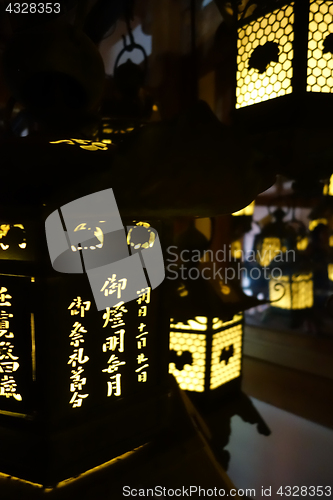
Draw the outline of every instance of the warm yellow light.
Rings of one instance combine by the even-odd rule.
[[[307,91],[316,92],[323,92],[328,93],[333,92],[333,77],[332,73],[333,67],[332,53],[324,51],[324,46],[325,38],[331,33],[333,33],[333,2],[313,0],[310,2],[309,21],[308,46]]]
[[[241,259],[242,257],[242,244],[240,240],[237,240],[233,242],[232,241],[230,249],[232,257],[235,259]]]
[[[312,231],[320,224],[324,224],[327,225],[328,223],[327,219],[323,218],[319,219],[311,220],[309,223],[309,230]]]
[[[297,249],[301,251],[304,251],[307,247],[309,242],[308,237],[305,237],[297,241]]]
[[[328,183],[329,184],[325,184],[323,190],[323,194],[326,195],[333,196],[333,174],[332,174]]]
[[[175,360],[169,364],[169,372],[174,375],[181,389],[190,391],[203,392],[205,388],[205,374],[207,367],[207,339],[206,334],[199,333],[204,324],[206,330],[209,322],[207,317],[195,317],[195,321],[190,319],[184,322],[179,322],[175,324],[172,318],[170,322],[170,350],[175,351],[181,362],[183,355],[184,363],[182,369],[177,369]],[[242,314],[238,314],[228,321],[224,321],[217,317],[213,318],[212,323],[212,343],[210,381],[210,389],[214,389],[231,380],[238,377],[241,371],[242,333],[242,324],[239,323],[242,319]]]
[[[329,246],[332,247],[333,247],[333,236],[332,234],[329,238]]]
[[[152,107],[152,109],[155,113],[156,112],[158,111],[158,107],[155,103]]]
[[[331,264],[328,264],[328,276],[331,281],[333,281],[333,263],[329,263]]]
[[[60,144],[62,143],[72,145],[78,144],[81,148],[89,151],[106,150],[108,149],[106,145],[102,142],[96,141],[77,139],[70,138],[72,139],[54,141],[50,141],[50,144]]]
[[[269,296],[271,301],[278,301],[274,302],[273,306],[288,310],[292,309],[297,310],[309,308],[313,307],[313,286],[312,273],[305,275],[293,275],[290,280],[290,276],[282,276],[276,279],[271,277],[269,281]],[[281,299],[277,300],[280,297],[284,290],[285,292]],[[280,284],[282,286],[276,286]]]
[[[112,144],[112,140],[110,139],[103,139],[102,142],[106,144]]]
[[[294,13],[294,1],[291,4],[266,15],[244,26],[238,30],[237,82],[236,97],[236,108],[240,108],[291,93],[292,89],[291,81],[293,74],[293,69],[292,65],[293,57],[293,45],[294,35],[293,31]],[[259,73],[255,68],[248,69],[248,65],[249,59],[254,49],[260,45],[264,45],[267,42],[274,42],[278,44],[280,49],[278,62],[272,62],[263,73]]]
[[[254,212],[255,205],[255,201],[252,201],[251,203],[244,208],[240,210],[233,213],[231,214],[234,216],[240,216],[244,215],[248,216],[252,216]]]
[[[211,365],[210,389],[214,389],[240,376],[241,370],[242,337],[242,324],[238,324],[226,329],[224,329],[213,334],[212,344]],[[236,324],[241,318],[241,316],[237,315],[228,324]],[[221,361],[222,354],[226,354],[225,359]],[[225,327],[226,323],[222,325]]]
[[[257,259],[262,267],[268,266],[273,259],[284,250],[286,250],[283,246],[281,249],[281,242],[279,238],[275,237],[269,238],[264,238],[262,243],[261,250],[257,252]]]
[[[206,335],[204,334],[177,332],[174,327],[179,328],[178,324],[176,325],[171,325],[170,338],[170,349],[175,351],[179,357],[186,351],[191,353],[192,360],[192,364],[184,364],[183,370],[178,370],[175,363],[171,362],[169,365],[169,373],[174,375],[181,389],[186,390],[200,392],[204,392],[205,380],[206,352]],[[195,327],[195,326],[188,328],[192,331]]]

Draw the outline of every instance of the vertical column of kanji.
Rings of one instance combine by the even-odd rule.
[[[122,395],[122,382],[121,380],[122,374],[118,367],[127,364],[124,360],[125,346],[125,329],[126,325],[124,316],[129,311],[125,308],[123,300],[121,301],[112,308],[107,307],[103,317],[104,322],[103,326],[110,334],[109,326],[111,330],[111,335],[107,336],[102,346],[102,351],[107,354],[107,367],[102,369],[102,372],[108,374],[107,387],[106,391],[107,397],[115,396],[117,397]],[[121,282],[118,288],[118,294],[120,299]],[[115,280],[115,275],[112,276]]]
[[[9,301],[13,298],[8,292],[7,288],[1,285],[0,292],[0,362],[0,397],[13,398],[17,401],[22,401],[22,396],[17,391],[17,385],[14,374],[19,368],[19,357],[14,355],[14,333],[10,331],[10,321],[13,316],[11,312],[12,303]]]
[[[85,335],[87,332],[83,323],[86,312],[90,310],[91,302],[89,301],[83,301],[81,297],[77,296],[71,303],[68,308],[70,312],[71,316],[79,316],[80,321],[75,321],[69,336],[70,340],[70,345],[73,346],[73,352],[69,357],[68,365],[71,365],[70,386],[69,384],[71,396],[69,403],[73,408],[81,407],[83,400],[87,398],[89,395],[82,386],[86,385],[87,380],[84,374],[84,365],[89,361],[89,357],[84,354]]]
[[[148,375],[149,361],[147,353],[147,340],[149,332],[146,324],[148,316],[148,304],[150,303],[151,289],[150,287],[147,287],[137,292],[139,296],[136,302],[137,302],[139,306],[137,315],[140,319],[139,324],[137,328],[137,333],[136,337],[137,341],[137,349],[138,353],[137,360],[137,367],[135,371],[137,373],[137,377],[138,382],[142,383],[148,381]]]

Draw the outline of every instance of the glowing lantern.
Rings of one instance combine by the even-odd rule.
[[[333,196],[333,174],[332,174],[328,183],[324,185],[323,192],[324,196],[325,195]]]
[[[285,223],[283,220],[286,214],[283,210],[277,209],[274,213],[275,221],[265,225],[260,234],[255,237],[254,248],[256,255],[257,262],[264,267],[268,266],[274,258],[287,252],[294,249],[296,245],[297,236],[296,232],[292,226]]]
[[[326,107],[330,105],[328,94],[333,93],[333,79],[332,75],[333,63],[332,55],[333,49],[333,1],[311,0],[307,2],[300,0],[288,2],[270,0],[266,2],[247,2],[238,18],[237,75],[236,100],[237,120],[248,123],[247,118],[252,121],[252,126],[258,126],[263,130],[270,121],[273,127],[284,125],[288,116],[288,124],[295,121],[302,124],[312,116],[318,120],[318,110],[322,111],[322,116],[326,115]],[[314,126],[321,126],[317,121]],[[253,112],[249,111],[254,105]]]
[[[284,262],[277,261],[275,272],[271,274],[269,282],[269,296],[271,302],[275,301],[272,307],[294,311],[299,311],[312,308],[314,299],[313,290],[313,275],[310,268],[302,259],[298,251],[296,252],[294,260],[290,261],[285,257]],[[279,294],[281,297],[281,289],[284,289],[284,295],[277,301]],[[281,274],[277,276],[276,270],[280,270]],[[271,263],[273,267],[274,262]]]
[[[58,274],[52,267],[46,243],[44,219],[55,209],[48,206],[17,206],[2,212],[0,223],[0,313],[1,317],[0,362],[0,394],[1,446],[0,471],[34,483],[50,486],[100,465],[120,454],[146,442],[147,437],[162,428],[167,406],[168,378],[168,320],[164,315],[162,304],[163,287],[138,289],[137,299],[125,304],[120,300],[125,284],[123,279],[108,283],[105,292],[119,294],[118,306],[98,311],[86,274]],[[136,226],[125,238],[125,246],[145,249],[154,245],[155,241],[147,220],[136,222],[129,218],[122,224]],[[102,252],[107,240],[103,232],[103,218],[96,228],[85,227],[83,219],[80,229],[84,239],[90,231],[95,242],[91,248],[91,253]],[[90,153],[105,145],[66,142],[68,149],[87,145],[85,154],[93,157],[98,153]],[[162,229],[156,220],[152,225],[161,237]],[[72,247],[67,250],[75,255],[81,249]],[[52,148],[66,147],[51,144]]]
[[[208,283],[201,279],[179,283],[174,302],[172,308],[174,315],[170,322],[170,355],[169,372],[174,375],[181,389],[188,391],[194,396],[213,398],[223,393],[240,388],[242,364],[243,326],[243,313],[236,310],[238,306],[234,304],[227,307],[217,296]]]

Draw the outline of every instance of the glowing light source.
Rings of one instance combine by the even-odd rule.
[[[244,208],[236,212],[232,213],[233,216],[244,216],[242,215],[248,216],[252,216],[254,212],[255,205],[255,201],[252,201],[251,203]]]
[[[299,274],[301,275],[294,274],[290,276],[288,275],[283,275],[278,278],[270,277],[269,286],[269,296],[271,301],[277,301],[273,303],[274,307],[290,310],[298,310],[310,308],[313,306],[313,286],[312,273],[305,275]],[[281,287],[276,285],[283,285],[285,292],[284,296],[279,300],[277,300],[279,296],[281,296]]]
[[[216,389],[233,380],[239,378],[241,374],[242,331],[242,314],[238,314],[228,321],[224,321],[218,317],[210,318],[202,316],[197,316],[193,319],[189,319],[182,322],[171,319],[170,328],[170,342],[171,360],[169,364],[169,372],[174,375],[181,389],[202,393]]]
[[[333,68],[332,49],[329,45],[329,37],[333,32],[333,1],[311,0],[310,4],[309,19],[308,46],[307,90],[309,92],[324,92],[328,93],[333,92],[333,79],[332,72]]]
[[[328,223],[327,219],[325,218],[321,218],[319,219],[315,219],[310,221],[309,224],[309,230],[312,231],[320,224],[324,224],[327,225]]]
[[[245,25],[238,29],[237,83],[236,96],[236,108],[240,108],[288,94],[292,92],[291,80],[293,75],[293,70],[292,63],[294,55],[293,45],[294,37],[293,27],[294,17],[294,1],[292,3],[265,15]],[[248,63],[251,55],[257,47],[262,46],[270,42],[277,42],[279,49],[278,62],[270,63],[267,59],[267,67],[261,74],[257,69],[253,68],[249,69]]]

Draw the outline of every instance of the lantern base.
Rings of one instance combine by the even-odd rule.
[[[84,500],[95,498],[122,498],[129,488],[134,496],[140,496],[139,489],[152,488],[163,488],[167,489],[184,488],[188,491],[192,484],[205,489],[214,487],[225,490],[226,496],[232,496],[229,491],[235,487],[221,466],[217,461],[210,445],[211,434],[205,423],[184,392],[179,389],[173,380],[169,401],[168,427],[150,442],[119,456],[114,460],[76,478],[72,478],[59,484],[56,488],[45,489],[11,478],[4,478],[0,476],[0,485],[3,497],[9,500],[17,500],[17,498],[28,498],[32,500],[47,498],[51,495],[54,500],[77,498]],[[196,493],[192,490],[191,497]]]
[[[170,411],[168,394],[155,394],[148,400],[146,399],[110,412],[105,412],[101,416],[70,426],[59,426],[52,428],[43,422],[15,417],[8,415],[1,415],[0,438],[1,445],[0,472],[46,487],[53,487],[59,482],[79,475],[117,457],[117,456],[143,444],[154,437],[166,427]]]

